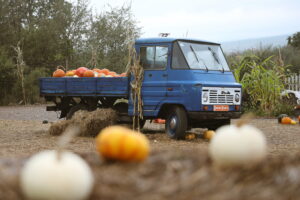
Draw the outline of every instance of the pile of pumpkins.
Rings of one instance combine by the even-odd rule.
[[[68,151],[58,150],[45,150],[33,155],[25,164],[21,172],[20,181],[20,185],[23,194],[28,200],[41,199],[47,199],[66,200],[64,199],[81,200],[88,199],[93,189],[94,182],[95,182],[93,173],[88,163],[76,154]],[[124,127],[118,126],[111,126],[102,130],[96,138],[96,149],[103,159],[130,162],[139,162],[143,161],[149,156],[150,146],[148,139],[142,134]],[[61,139],[65,141],[64,134]]]
[[[103,69],[93,68],[95,69],[91,70],[85,67],[80,67],[75,70],[70,70],[66,72],[62,69],[56,69],[53,73],[53,77],[125,77],[126,75],[126,73],[117,74],[116,72],[110,70],[105,68]]]
[[[80,200],[87,199],[90,195],[93,189],[94,182],[95,182],[93,173],[86,161],[76,154],[68,151],[48,150],[33,155],[25,164],[22,170],[20,178],[20,185],[23,193],[26,199],[69,199]],[[266,158],[267,150],[266,138],[260,130],[250,125],[240,123],[236,125],[230,125],[224,126],[218,129],[209,146],[209,153],[212,160],[215,165],[220,167],[247,166],[260,162]],[[136,162],[140,162],[145,160],[149,156],[150,148],[149,140],[142,134],[124,127],[118,126],[111,126],[102,130],[96,138],[95,141],[96,150],[103,159],[110,160]],[[214,135],[213,131],[205,133],[209,135]]]
[[[288,125],[296,125],[297,123],[297,122],[287,115],[286,114],[282,114],[278,116],[278,123]],[[300,124],[300,116],[298,116],[298,120]]]

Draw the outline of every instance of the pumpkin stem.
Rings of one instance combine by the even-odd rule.
[[[247,114],[243,114],[240,119],[236,122],[236,126],[239,127],[243,126],[244,125],[249,123],[255,116],[253,113],[245,113]]]
[[[57,159],[59,160],[61,159],[61,155],[66,146],[67,146],[74,137],[80,133],[80,128],[77,126],[68,126],[59,138],[58,140],[57,155]]]
[[[62,70],[66,71],[65,67],[61,66],[63,65],[59,65],[58,64],[57,69],[62,69]]]

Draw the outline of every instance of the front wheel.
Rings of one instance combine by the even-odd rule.
[[[166,124],[166,132],[169,136],[170,137],[174,139],[184,139],[185,137],[188,126],[188,121],[186,112],[183,108],[178,106],[174,106],[173,108],[172,106],[167,117]]]

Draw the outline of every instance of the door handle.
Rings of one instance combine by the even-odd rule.
[[[166,74],[161,75],[164,77],[165,77],[169,76]]]
[[[173,91],[173,88],[167,88],[168,91]]]
[[[149,77],[152,77],[152,74],[148,74]]]

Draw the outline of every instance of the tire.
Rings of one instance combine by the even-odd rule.
[[[115,110],[120,114],[127,114],[128,112],[128,103],[122,102],[118,102],[120,103],[116,103],[113,107],[114,111]]]
[[[78,104],[72,107],[71,108],[68,113],[66,117],[67,120],[71,119],[75,113],[76,112],[80,110],[88,110],[87,106],[83,104]]]
[[[170,108],[169,113],[167,117],[166,124],[165,126],[166,132],[170,138],[175,139],[185,139],[186,132],[188,127],[188,120],[186,112],[183,108],[178,106],[175,106]]]

